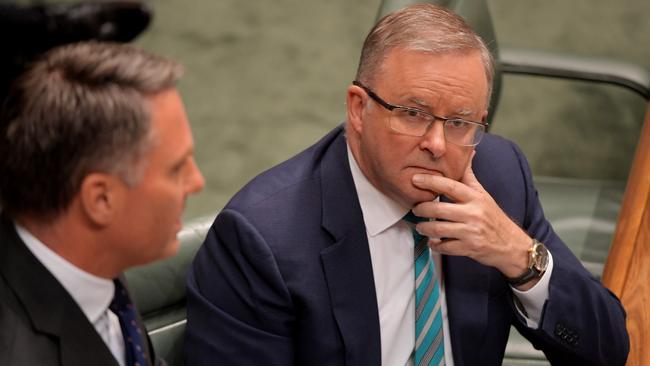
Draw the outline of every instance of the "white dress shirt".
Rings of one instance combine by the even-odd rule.
[[[124,341],[118,317],[108,308],[113,298],[115,287],[113,281],[95,276],[78,268],[57,254],[20,225],[15,224],[17,233],[32,253],[69,293],[94,327],[121,366],[125,366],[125,356]]]
[[[362,211],[367,234],[375,284],[380,324],[382,366],[413,365],[412,354],[414,350],[415,338],[415,286],[413,253],[414,247],[411,226],[402,219],[410,209],[402,207],[375,188],[362,173],[348,146],[349,164]],[[537,328],[543,306],[548,296],[548,285],[553,267],[552,260],[549,254],[549,264],[546,272],[536,285],[528,291],[519,291],[513,288],[513,292],[521,302],[528,316],[519,311],[531,328]],[[445,361],[447,366],[453,366],[453,358],[450,339],[446,300],[441,268],[441,255],[431,250],[432,257],[435,263],[435,273],[440,283],[440,295],[445,351]]]

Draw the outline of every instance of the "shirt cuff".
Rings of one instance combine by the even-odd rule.
[[[540,279],[538,283],[531,288],[525,291],[521,291],[511,286],[511,288],[518,301],[515,301],[515,306],[520,315],[525,319],[528,327],[534,329],[538,328],[542,313],[543,307],[548,297],[549,283],[553,268],[553,259],[549,250],[548,255],[549,262],[545,272]],[[520,307],[521,305],[523,308],[523,312]]]

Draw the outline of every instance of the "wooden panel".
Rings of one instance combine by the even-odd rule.
[[[603,275],[603,283],[619,296],[627,312],[627,328],[630,335],[631,347],[627,365],[632,366],[650,365],[650,353],[642,351],[650,345],[650,310],[648,306],[650,302],[650,105],[649,105],[632,167],[619,217],[615,234]]]

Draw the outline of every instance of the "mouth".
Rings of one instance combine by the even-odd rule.
[[[441,171],[437,169],[424,166],[414,165],[412,166],[408,166],[407,169],[411,177],[416,174],[424,174],[429,175],[440,176],[445,177],[446,175]],[[414,189],[419,192],[423,192],[429,195],[433,195],[433,198],[428,196],[427,200],[430,200],[438,196],[439,196],[439,192],[436,192],[418,187],[414,185],[413,186]]]
[[[412,166],[408,166],[407,169],[411,170],[415,170],[414,174],[425,174],[441,176],[445,176],[445,174],[441,171],[437,169],[424,166],[419,166],[416,165]]]

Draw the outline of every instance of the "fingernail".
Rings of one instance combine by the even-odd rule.
[[[423,183],[425,180],[425,176],[421,174],[415,174],[412,179],[413,183]]]
[[[434,250],[435,250],[435,248],[438,244],[442,243],[442,240],[439,238],[429,238],[428,244],[431,249]]]

